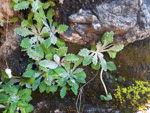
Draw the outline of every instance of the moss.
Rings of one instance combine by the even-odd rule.
[[[140,110],[145,108],[145,103],[147,103],[150,99],[150,83],[148,82],[139,81],[135,81],[135,84],[130,85],[132,86],[121,88],[119,85],[118,87],[115,91],[117,92],[114,94],[115,100],[116,98],[115,104],[117,100],[117,104],[118,102],[117,106],[120,109],[126,110],[124,109],[129,109],[133,111],[135,111]]]

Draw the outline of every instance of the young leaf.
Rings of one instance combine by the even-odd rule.
[[[58,29],[57,30],[58,33],[62,33],[68,29],[68,26],[66,25],[59,25]]]
[[[92,58],[92,61],[94,65],[97,65],[98,59],[98,57],[96,53]]]
[[[114,51],[108,51],[108,53],[111,58],[115,58],[116,56],[116,52]]]
[[[1,104],[0,105],[0,109],[5,108],[5,106]]]
[[[99,62],[95,65],[92,63],[91,65],[92,69],[97,70],[101,69],[100,68],[100,63]]]
[[[66,45],[64,40],[57,38],[57,43],[55,44],[59,47],[65,47]]]
[[[114,62],[110,61],[108,62],[107,63],[107,69],[110,71],[112,71],[116,70],[116,66],[115,66]]]
[[[27,50],[27,52],[28,56],[33,59],[39,61],[41,58],[38,53],[34,50],[30,48]]]
[[[51,44],[51,41],[49,37],[48,39],[45,40],[44,44],[47,49]]]
[[[30,3],[28,2],[30,1],[24,1],[20,3],[16,3],[18,4],[14,6],[14,10],[16,11],[19,10],[23,10],[28,8]]]
[[[50,86],[50,92],[54,93],[55,92],[57,91],[58,87],[57,85],[52,85],[54,86]]]
[[[61,88],[60,93],[61,98],[65,98],[64,97],[66,94],[66,87],[65,86]]]
[[[41,60],[39,63],[40,66],[45,67],[50,69],[54,69],[58,67],[58,64],[53,61],[47,60]]]
[[[110,48],[108,49],[111,51],[119,52],[120,51],[124,48],[124,45],[120,43],[117,43],[113,44],[114,45]]]
[[[15,28],[14,31],[16,33],[19,35],[26,37],[26,36],[34,34],[26,28]]]
[[[23,48],[27,48],[31,47],[31,45],[29,41],[30,41],[29,38],[25,38],[21,41],[21,45],[19,45]]]
[[[81,51],[77,54],[84,57],[87,57],[89,55],[90,51],[87,49],[85,48],[81,50],[79,50]]]
[[[67,61],[71,61],[71,62],[79,60],[78,56],[77,56],[73,54],[69,54],[63,58]]]
[[[18,17],[14,17],[9,21],[14,23],[18,21],[20,19]]]
[[[113,40],[114,32],[112,30],[111,32],[107,32],[102,36],[102,40],[103,44],[107,45],[113,42]]]
[[[47,13],[47,19],[48,19],[51,24],[53,20],[52,18],[55,14],[55,13],[54,9],[50,8]]]
[[[65,55],[67,53],[68,49],[68,47],[60,47],[56,52],[59,57],[60,55],[60,57]]]

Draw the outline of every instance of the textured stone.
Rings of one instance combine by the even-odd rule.
[[[133,42],[137,40],[141,40],[150,36],[150,3],[146,0],[114,0],[110,2],[103,2],[102,4],[98,4],[96,1],[95,4],[91,9],[80,9],[77,13],[73,14],[68,17],[70,29],[60,36],[64,39],[64,40],[75,43],[81,44],[83,45],[91,43],[98,40],[102,35],[104,32],[109,31],[114,31],[115,33],[115,40],[123,43],[126,45]]]

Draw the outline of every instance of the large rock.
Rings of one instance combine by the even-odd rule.
[[[91,8],[87,9],[81,9],[77,12],[75,14],[71,14],[68,18],[70,27],[65,33],[61,35],[61,39],[62,38],[67,41],[84,45],[100,39],[100,38],[104,32],[109,31],[114,31],[115,33],[115,37],[116,41],[122,42],[126,45],[133,42],[137,40],[141,40],[150,36],[150,5],[149,0],[114,0],[110,2],[104,2],[101,4],[95,0],[94,4],[96,5],[92,5]]]

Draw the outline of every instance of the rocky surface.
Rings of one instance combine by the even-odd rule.
[[[150,5],[149,0],[115,0],[107,2],[106,1],[101,3],[96,1],[93,1],[93,5],[88,7],[92,7],[90,8],[83,8],[79,9],[76,13],[72,14],[68,17],[70,29],[60,36],[62,38],[67,41],[84,45],[91,43],[94,41],[98,40],[104,32],[109,31],[114,31],[115,33],[115,37],[116,41],[122,42],[126,45],[133,42],[137,40],[141,40],[150,36],[150,9]]]

